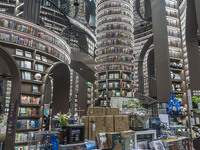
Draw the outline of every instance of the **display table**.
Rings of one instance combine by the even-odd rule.
[[[171,149],[184,150],[192,150],[192,147],[191,138],[185,137],[178,137],[180,138],[168,139],[163,139],[162,141],[164,145],[165,148],[171,150]]]
[[[85,141],[84,143],[71,144],[63,145],[60,144],[59,146],[59,150],[78,150],[76,149],[87,150],[94,149],[95,147],[95,142],[86,140]]]
[[[135,148],[137,148],[138,136],[139,135],[152,135],[152,140],[157,139],[156,132],[156,130],[145,130],[143,131],[135,131],[135,135],[134,133],[135,137],[134,145],[135,143]]]

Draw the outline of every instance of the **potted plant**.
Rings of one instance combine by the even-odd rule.
[[[66,127],[68,124],[68,122],[71,117],[71,115],[70,110],[65,114],[60,113],[62,112],[58,113],[57,114],[58,120],[60,124],[61,127],[60,132],[60,144],[63,144],[64,143],[63,139],[66,138]]]

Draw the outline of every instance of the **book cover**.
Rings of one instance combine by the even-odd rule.
[[[112,149],[113,150],[122,150],[122,149],[121,146],[122,148],[121,141],[121,134],[119,133],[108,133],[108,140],[111,145]]]
[[[38,85],[32,85],[33,89],[33,92],[36,93],[38,92]]]
[[[17,49],[16,50],[16,55],[21,56],[23,56],[23,50]]]
[[[21,98],[21,102],[22,104],[26,104],[27,102],[27,100],[28,96],[22,95]]]
[[[42,61],[47,62],[47,58],[44,56],[42,56]]]
[[[36,60],[41,60],[41,58],[39,54],[36,54],[35,57]]]
[[[97,144],[99,149],[106,149],[110,148],[109,145],[107,134],[108,133],[99,133],[97,136]]]
[[[32,58],[32,53],[28,51],[25,51],[25,57]]]
[[[24,75],[24,80],[31,80],[31,73],[30,72],[26,72],[25,70]],[[22,73],[23,73],[23,72],[22,71]],[[23,78],[22,77],[22,79],[23,79]]]
[[[24,67],[28,69],[31,69],[31,62],[29,61],[24,61]]]

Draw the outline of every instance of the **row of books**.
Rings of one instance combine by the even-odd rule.
[[[18,114],[18,116],[31,116],[38,117],[39,116],[39,112],[38,109],[34,108],[25,108],[19,107]]]
[[[97,55],[107,54],[116,53],[120,53],[121,54],[122,53],[127,54],[131,54],[131,50],[130,50],[127,48],[113,47],[108,47],[108,48],[101,50],[97,51]]]
[[[132,88],[130,83],[126,82],[122,82],[122,86],[121,84],[122,88]]]
[[[168,34],[168,35],[178,37],[180,36],[180,31],[179,30],[175,30],[169,29],[167,30]]]
[[[108,84],[108,88],[120,88],[120,82],[118,81],[110,81]],[[131,84],[127,82],[122,82],[121,85],[122,88],[134,88],[134,84]],[[101,82],[100,84],[99,82],[99,87],[100,89],[104,89],[107,88],[107,83],[105,82]]]
[[[1,40],[14,43],[30,47],[35,48],[40,50],[45,51],[63,60],[65,60],[65,55],[57,50],[56,50],[53,48],[49,46],[47,46],[43,44],[38,42],[37,41],[37,44],[35,40],[32,40],[27,38],[21,37],[17,35],[4,33],[0,33],[0,40]]]
[[[97,20],[102,17],[108,15],[117,14],[121,15],[125,15],[131,18],[130,14],[126,11],[124,10],[118,9],[114,9],[112,10],[107,10],[102,13],[98,16]]]
[[[179,21],[177,20],[167,19],[167,25],[177,27],[179,27]]]
[[[17,120],[17,129],[35,129],[39,128],[39,121],[31,120]]]
[[[114,90],[106,92],[105,89],[103,92],[102,90],[99,94],[99,98],[105,98],[107,95],[108,98],[115,97],[122,97],[120,96],[125,97],[132,97],[132,92],[130,91],[122,90],[122,92],[119,91],[121,90]]]
[[[30,96],[25,95],[21,95],[20,103],[23,104],[35,104],[39,105],[40,103],[40,97]]]
[[[128,19],[123,17],[112,16],[110,17],[104,18],[103,20],[98,22],[98,26],[100,26],[102,24],[110,22],[122,22],[132,25],[130,19],[132,18]]]
[[[102,0],[98,1],[98,3],[101,3],[109,1],[110,0]],[[121,0],[129,3],[130,3],[130,0]]]
[[[166,15],[174,17],[178,17],[178,12],[176,11],[174,11],[166,9]]]
[[[117,44],[131,46],[132,43],[128,41],[119,39],[114,39],[116,40],[107,40],[103,41],[96,45],[99,47],[101,46],[112,45]]]
[[[165,0],[166,6],[173,8],[176,8],[177,10],[178,5],[177,7],[177,2],[173,1],[166,0],[166,2]]]
[[[109,79],[119,79],[120,75],[119,73],[109,73],[108,78]],[[122,75],[122,79],[132,79],[132,75],[130,74],[122,73],[121,77]],[[99,79],[102,80],[107,79],[107,74],[103,74],[99,76]]]
[[[32,58],[32,53],[28,51],[25,51],[20,49],[16,49],[16,55],[20,56],[24,56],[28,58]],[[35,58],[36,60],[40,60],[44,62],[47,62],[47,58],[44,56],[38,55],[40,54],[35,54]]]
[[[99,83],[99,88],[102,89],[107,88],[107,86],[106,82],[101,82],[103,83]]]
[[[96,63],[110,62],[127,62],[131,63],[132,62],[132,58],[131,57],[119,56],[109,56],[99,59],[95,60],[98,62]]]
[[[180,47],[181,45],[181,41],[180,40],[168,39],[168,42],[169,46]]]
[[[97,31],[96,29],[97,33],[101,33],[103,31],[109,30],[113,30],[118,29],[128,31],[132,33],[133,32],[132,28],[126,25],[118,24],[109,24],[105,26],[101,27],[103,28],[98,28],[97,26]]]
[[[112,7],[121,7],[126,9],[131,10],[130,6],[126,4],[122,4],[121,2],[114,2],[110,1],[112,2],[106,4],[102,6],[98,9],[98,12],[104,9]]]
[[[132,39],[131,35],[123,32],[109,32],[107,33],[102,35],[98,37],[97,36],[97,40],[103,39],[106,38],[121,37],[128,38],[128,39]]]
[[[181,58],[181,52],[176,51],[172,50],[169,50],[169,56],[175,58]]]
[[[108,83],[108,88],[120,88],[120,82],[114,82],[112,81]]]
[[[127,65],[103,65],[105,66],[101,66],[97,67],[97,72],[109,70],[122,70],[131,71],[132,69],[132,67]]]
[[[66,48],[64,44],[59,40],[54,37],[51,36],[37,29],[27,26],[20,24],[12,20],[8,20],[3,18],[0,18],[0,26],[1,26],[15,30],[30,34],[46,40],[47,41],[52,43],[56,45],[61,48],[65,49]]]
[[[15,142],[23,142],[34,141],[36,139],[36,135],[32,132],[28,132],[30,133],[16,133],[15,140]]]

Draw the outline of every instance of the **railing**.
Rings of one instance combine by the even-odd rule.
[[[63,22],[64,20],[63,25],[64,25],[67,27],[62,31],[61,36],[65,37],[66,41],[67,39],[68,44],[72,43],[78,45],[78,46],[80,49],[80,51],[84,52],[90,56],[94,59],[95,59],[95,49],[94,51],[94,55],[90,54],[88,51],[83,48],[77,43],[73,43],[70,39],[72,37],[72,33],[77,34],[77,33],[80,34],[80,33],[83,34],[88,37],[91,41],[95,42],[96,41],[94,34],[91,32],[88,33],[88,29],[82,25],[81,25],[78,21],[76,25],[76,23],[74,24],[78,27],[82,27],[80,28],[81,30],[70,27],[72,26],[71,21],[73,22],[77,21],[76,20],[68,16],[68,14],[67,14],[55,4],[51,1],[53,0],[41,0],[41,2],[42,6],[47,7],[48,7],[59,12],[63,15]],[[43,2],[48,2],[49,4],[49,6],[43,5],[45,4],[47,4]],[[92,35],[88,34],[91,33],[92,33]],[[86,30],[83,30],[84,29]]]
[[[58,11],[62,16],[62,22],[59,23],[62,24],[67,27],[65,29],[64,28],[62,32],[65,31],[63,32],[67,32],[65,33],[70,36],[68,36],[68,41],[67,41],[69,45],[70,40],[71,30],[72,30],[70,21],[69,20],[64,11],[61,9],[55,4],[50,0],[41,0],[41,6],[48,7],[51,9]],[[50,5],[47,5],[48,4]],[[56,20],[55,21],[56,23]]]

